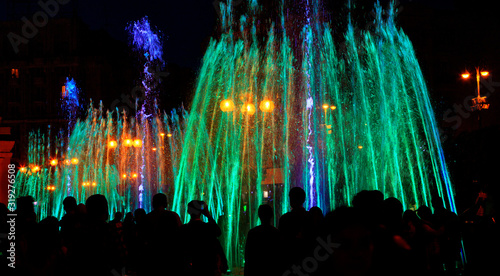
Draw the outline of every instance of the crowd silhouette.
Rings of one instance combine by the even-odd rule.
[[[275,212],[269,204],[262,205],[257,209],[261,224],[248,232],[244,254],[244,276],[311,275],[458,275],[457,264],[460,258],[461,239],[457,214],[445,209],[441,199],[437,197],[432,200],[432,212],[430,206],[420,206],[416,211],[404,209],[400,201],[394,197],[385,198],[380,191],[361,191],[352,198],[352,207],[340,207],[326,214],[319,207],[304,208],[306,195],[303,189],[294,186],[289,193],[291,211],[280,216],[277,229],[273,224]],[[191,220],[183,225],[178,214],[167,209],[167,196],[160,193],[153,196],[151,213],[141,209],[124,214],[116,212],[110,221],[107,199],[102,195],[93,195],[79,205],[73,196],[65,198],[63,204],[65,213],[61,220],[51,216],[37,222],[32,197],[21,197],[17,199],[16,219],[16,274],[21,275],[205,275],[215,276],[229,273],[228,263],[219,239],[223,231],[217,224],[203,201],[193,200],[186,206]],[[8,209],[0,205],[1,217],[6,218]],[[1,224],[2,230],[6,230],[7,225]]]

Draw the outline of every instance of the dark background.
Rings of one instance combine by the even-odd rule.
[[[151,23],[161,31],[166,64],[161,83],[161,108],[167,111],[182,105],[189,107],[200,63],[211,36],[216,35],[219,20],[218,1],[210,0],[149,1],[89,0],[83,1],[73,0],[62,6],[55,17],[50,19],[28,43],[19,47],[19,53],[14,52],[6,35],[11,32],[21,35],[22,16],[32,21],[33,15],[41,9],[36,0],[1,0],[0,5],[0,125],[12,127],[12,135],[0,139],[15,140],[13,161],[22,164],[26,142],[26,134],[32,129],[50,126],[56,128],[65,124],[59,107],[61,88],[67,76],[74,77],[88,100],[102,101],[105,107],[128,108],[125,100],[138,83],[142,66],[137,61],[137,54],[131,50],[125,28],[129,22],[148,16]],[[456,191],[459,213],[474,205],[479,189],[488,190],[491,198],[498,194],[499,144],[499,113],[500,65],[499,61],[500,21],[494,1],[458,1],[404,0],[396,1],[398,25],[403,29],[412,41],[426,80],[440,130],[444,151]],[[473,74],[475,65],[488,70],[491,76],[484,80],[481,87],[484,96],[487,92],[490,109],[481,112],[481,123],[478,119],[478,113],[466,108],[470,103],[470,96],[475,95],[475,80],[462,81],[460,74],[466,70]],[[334,18],[341,18],[346,12],[346,1],[323,1],[323,8]],[[374,1],[355,1],[353,16],[362,20],[369,20]],[[10,71],[14,68],[19,69],[19,77],[13,78]],[[265,7],[271,7],[273,1],[261,1]],[[235,0],[235,6],[241,5],[241,0]],[[388,1],[381,1],[386,8]]]

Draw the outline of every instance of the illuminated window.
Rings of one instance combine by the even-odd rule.
[[[65,98],[66,96],[66,87],[64,84],[62,87],[62,98]]]
[[[15,68],[11,69],[11,72],[12,78],[18,79],[19,77],[19,69],[13,69]]]

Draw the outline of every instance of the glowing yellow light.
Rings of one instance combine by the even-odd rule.
[[[47,190],[55,190],[55,186],[49,186],[48,185]]]
[[[221,101],[220,107],[223,112],[229,112],[234,110],[235,108],[234,102],[232,100],[228,99]]]
[[[108,146],[110,148],[116,148],[117,146],[117,142],[113,140],[111,141],[109,141]]]
[[[470,74],[468,73],[465,73],[461,74],[461,77],[464,79],[468,79],[470,76]]]
[[[65,165],[70,165],[71,164],[71,160],[67,159],[65,160],[64,161]]]
[[[173,134],[169,133],[168,132],[167,137],[172,137],[172,135]]]
[[[27,168],[25,167],[20,167],[20,171],[24,173],[25,172],[27,171]]]
[[[324,108],[322,109],[326,109],[325,110],[329,108],[329,105],[328,104],[324,104],[322,107]]]
[[[274,102],[270,100],[265,100],[261,102],[259,107],[262,112],[271,112],[273,111],[275,106],[274,107]]]
[[[133,142],[133,146],[138,148],[139,147],[143,146],[142,145],[142,140],[138,139],[135,139]]]
[[[126,147],[131,147],[133,145],[133,141],[130,139],[125,139],[124,144]]]
[[[485,77],[489,75],[489,72],[487,71],[482,71],[480,72],[481,76]]]
[[[331,110],[335,110],[337,107],[333,105],[329,108],[331,108]]]
[[[72,158],[71,161],[72,164],[75,165],[79,163],[79,160],[76,158]]]
[[[94,182],[93,181],[92,186],[96,186],[96,182]]]
[[[360,145],[359,144],[358,149],[362,149],[364,147]]]
[[[249,115],[253,115],[256,111],[255,106],[253,104],[249,103],[248,103],[244,105],[243,106],[241,110],[243,113],[247,113]]]
[[[153,147],[152,150],[155,151],[158,149],[155,147]]]
[[[133,175],[132,173],[132,178],[137,178],[138,175],[135,173]]]
[[[56,159],[54,159],[50,161],[50,165],[53,166],[57,166],[58,164],[58,160]]]
[[[35,166],[32,168],[32,172],[36,173],[37,172],[41,169],[40,168],[39,166]]]

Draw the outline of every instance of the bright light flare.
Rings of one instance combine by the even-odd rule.
[[[125,139],[124,144],[125,147],[131,147],[133,145],[133,141],[130,139]]]
[[[80,162],[79,161],[77,158],[72,158],[71,160],[71,164],[76,165]]]
[[[58,164],[58,160],[57,159],[53,159],[50,161],[50,165],[53,166],[57,166]]]
[[[337,107],[333,105],[329,108],[331,108],[331,110],[335,110]]]
[[[223,112],[230,112],[234,110],[235,108],[234,102],[232,100],[228,99],[221,101],[220,107]]]
[[[122,178],[125,179],[127,178],[127,174],[122,174]]]
[[[327,109],[329,108],[329,105],[327,104],[323,104],[322,108],[326,110]]]
[[[481,76],[485,77],[489,76],[489,72],[487,71],[482,71],[480,72]]]
[[[135,139],[133,142],[133,146],[137,148],[141,147],[142,145],[142,140],[138,139]]]
[[[241,110],[242,112],[247,114],[249,115],[253,115],[256,111],[255,105],[251,104],[252,103],[248,103],[244,105],[243,106]]]
[[[274,107],[274,102],[270,100],[265,100],[261,102],[259,107],[262,112],[271,112],[273,111],[275,106]]]
[[[38,166],[34,166],[31,171],[35,173],[39,171],[40,171],[40,167]]]
[[[132,178],[137,178],[138,177],[137,173],[133,173],[135,174],[132,174]]]
[[[20,167],[20,169],[19,170],[23,173],[27,172],[27,168],[25,167]]]
[[[470,76],[470,74],[468,73],[465,73],[461,74],[461,77],[464,79],[468,79]]]
[[[117,143],[116,141],[112,140],[113,141],[109,141],[108,146],[110,148],[116,148],[118,144]]]

